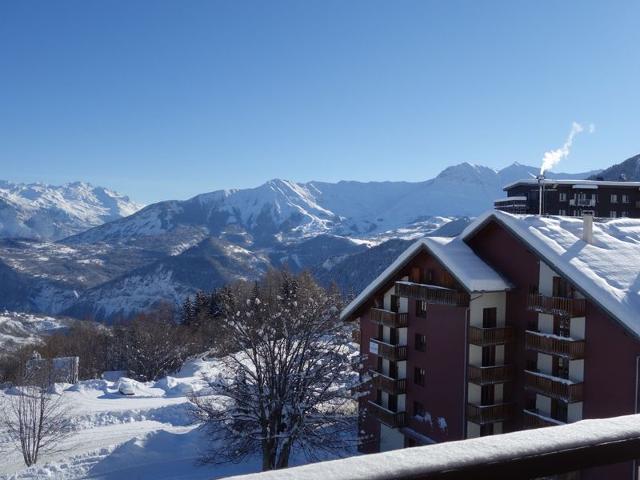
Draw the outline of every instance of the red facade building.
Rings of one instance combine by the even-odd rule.
[[[343,320],[359,322],[361,350],[366,378],[371,378],[366,394],[360,400],[360,409],[365,413],[361,429],[364,452],[374,452],[573,422],[583,419],[635,414],[638,410],[640,339],[640,219],[622,219],[593,223],[591,218],[519,216],[493,210],[477,219],[457,238],[425,238],[413,244],[342,312]],[[635,465],[631,462],[579,473],[582,478],[635,478]]]

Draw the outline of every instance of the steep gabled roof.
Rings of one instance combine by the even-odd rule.
[[[578,217],[545,216],[529,215],[515,215],[500,211],[490,211],[481,216],[466,228],[461,235],[462,240],[468,239],[490,221],[496,221],[521,240],[555,271],[572,282],[581,292],[634,334],[640,337],[640,219],[623,218],[593,223],[593,243],[588,243],[582,240],[583,220]]]
[[[447,269],[468,292],[480,292],[503,291],[512,288],[510,284],[476,255],[469,246],[458,238],[432,237],[426,237],[416,241],[410,246],[386,269],[353,300],[341,313],[341,319],[346,320],[380,288],[390,280],[416,256],[420,251],[427,251]]]

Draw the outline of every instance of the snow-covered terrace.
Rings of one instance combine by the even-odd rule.
[[[606,419],[586,420],[567,425],[515,432],[472,439],[411,448],[308,465],[285,470],[233,477],[237,480],[317,480],[450,479],[488,478],[495,479],[518,478],[530,478],[573,471],[585,468],[633,460],[637,457],[640,450],[640,414]]]

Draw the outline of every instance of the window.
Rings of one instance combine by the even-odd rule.
[[[395,295],[391,295],[390,300],[390,310],[394,312],[398,312],[399,310],[399,297]]]
[[[496,350],[495,346],[486,346],[482,348],[482,366],[494,366],[496,363]]]
[[[570,318],[561,316],[556,316],[558,317],[554,317],[554,334],[564,337],[570,337]]]
[[[617,194],[611,194],[611,199],[610,199],[612,204],[617,204],[618,202],[618,198]]]
[[[623,204],[628,204],[629,202],[629,196],[628,194],[624,194],[620,196]]]
[[[552,372],[553,376],[565,379],[569,379],[569,359],[565,357],[554,356],[553,359]]]
[[[560,192],[559,195],[559,201],[562,202],[566,202],[567,200],[567,193],[565,192]]]
[[[416,315],[417,317],[426,318],[426,314],[427,304],[425,301],[421,300],[416,300],[415,304],[416,308]]]
[[[610,211],[610,217],[612,218],[616,218],[617,216],[617,212],[615,211]]]
[[[497,326],[497,308],[495,307],[483,308],[483,328],[493,328]]]
[[[423,404],[419,402],[415,401],[413,403],[413,415],[417,417],[424,417],[425,415],[425,410]]]
[[[567,214],[566,210],[562,209],[559,209],[559,213],[557,213],[561,216],[566,216]]]
[[[420,351],[426,351],[426,336],[418,333],[416,333],[415,336],[415,350]]]
[[[425,380],[426,374],[425,370],[419,367],[415,367],[414,370],[414,383],[418,385],[423,386],[425,385]]]
[[[568,406],[565,402],[555,399],[551,399],[551,416],[555,419],[563,422],[567,422],[568,418]]]
[[[486,436],[493,435],[494,433],[494,425],[493,423],[489,423],[487,424],[481,425],[480,430],[480,436]]]
[[[481,405],[493,405],[495,402],[495,391],[493,385],[485,385],[481,387]]]

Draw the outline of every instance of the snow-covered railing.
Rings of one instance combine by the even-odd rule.
[[[373,386],[386,392],[395,395],[401,394],[405,393],[406,387],[406,379],[397,379],[383,374],[374,370],[368,370],[371,377]]]
[[[583,382],[574,382],[570,380],[552,376],[539,372],[525,370],[525,388],[529,389],[547,396],[568,402],[578,402],[583,400]]]
[[[403,449],[385,453],[359,456],[287,469],[237,477],[236,480],[387,480],[449,480],[490,479],[494,480],[532,478],[575,471],[591,467],[607,465],[637,459],[640,451],[640,414],[606,419],[587,420],[567,425],[483,437],[467,440]]]
[[[383,309],[376,308],[372,308],[369,313],[369,318],[371,322],[394,328],[402,328],[408,326],[408,313],[401,313]]]
[[[553,297],[534,293],[529,295],[528,300],[528,309],[539,312],[572,317],[579,317],[585,315],[585,299],[577,299],[565,297]]]
[[[422,300],[430,304],[436,304],[456,306],[469,306],[470,297],[468,293],[433,285],[409,282],[399,281],[395,283],[395,293],[397,296]]]
[[[585,341],[548,334],[531,331],[526,331],[525,338],[526,348],[545,353],[564,356],[570,359],[580,359],[584,358],[585,346]]]

